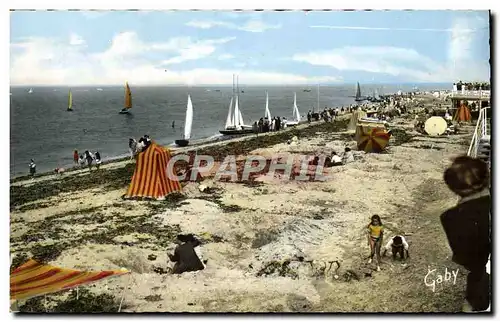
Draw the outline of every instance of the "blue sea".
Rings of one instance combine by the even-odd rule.
[[[175,139],[182,138],[188,92],[191,96],[194,108],[192,140],[215,139],[221,138],[218,131],[224,127],[232,92],[231,86],[175,87],[132,87],[133,107],[130,115],[121,115],[117,113],[124,105],[124,87],[71,87],[74,112],[67,112],[69,87],[10,87],[10,94],[10,172],[11,178],[29,173],[28,165],[32,157],[37,165],[37,172],[49,171],[57,167],[67,167],[72,165],[72,156],[75,149],[81,152],[86,150],[99,151],[104,160],[120,157],[128,154],[128,137],[138,138],[147,134],[162,145],[171,145]],[[317,87],[299,86],[240,86],[240,105],[245,123],[250,124],[264,116],[265,102],[265,90],[269,92],[269,104],[272,115],[291,118],[292,114],[294,92],[297,92],[297,104],[302,115],[317,106]],[[319,108],[345,106],[354,103],[355,85],[320,85]],[[376,88],[380,94],[396,93],[398,90],[407,91],[413,90],[414,84],[398,85],[361,85],[362,95],[371,95]],[[450,89],[450,84],[418,84],[419,90]],[[175,120],[175,128],[171,127]],[[310,89],[310,93],[303,90]]]

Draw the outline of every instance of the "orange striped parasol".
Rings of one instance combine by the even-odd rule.
[[[97,271],[93,272],[89,271],[82,271],[62,268],[46,264],[40,263],[32,259],[13,271],[10,276],[10,296],[11,300],[25,300],[30,298],[73,288],[83,285],[93,283],[101,279],[128,274],[128,270]]]
[[[391,134],[391,132],[383,128],[376,127],[362,126],[358,126],[356,132],[356,136],[357,146],[359,150],[362,150],[368,153],[373,152],[377,153],[384,150],[388,144]]]

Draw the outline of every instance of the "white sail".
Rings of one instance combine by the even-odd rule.
[[[297,106],[296,97],[296,93],[294,93],[294,108],[293,113],[295,118],[298,123],[299,121],[300,123],[301,119],[300,113]]]
[[[269,108],[269,101],[268,94],[266,91],[266,105],[264,118],[268,118],[268,120],[271,120],[272,118]]]
[[[31,87],[28,92],[29,93],[33,93],[33,89]]]
[[[241,128],[242,127],[244,126],[244,122],[242,114],[241,109],[238,109],[238,124]]]
[[[238,130],[240,127],[240,113],[238,103],[238,96],[236,96],[236,100],[234,110],[233,117],[233,121],[234,127],[235,125]]]
[[[231,97],[230,106],[229,104],[229,109],[228,113],[225,127],[228,128],[235,125],[234,124],[234,123],[232,115],[233,97]]]
[[[184,138],[185,140],[189,140],[191,136],[193,117],[193,107],[190,95],[188,95],[188,99],[187,106],[185,123],[184,128]]]

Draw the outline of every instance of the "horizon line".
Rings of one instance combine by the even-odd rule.
[[[423,81],[413,82],[409,81],[405,82],[366,82],[352,81],[354,82],[332,83],[305,83],[283,84],[268,84],[264,83],[258,84],[241,84],[239,85],[252,86],[305,86],[314,87],[319,85],[322,86],[331,86],[354,85],[358,82],[362,85],[402,85],[432,84],[448,84],[452,85],[455,81],[437,82],[421,82]],[[117,87],[125,86],[120,83],[118,84],[79,84],[75,85],[53,84],[10,84],[9,87],[82,87]],[[139,84],[135,85],[132,83],[128,82],[130,85],[138,87],[206,87],[204,86],[222,87],[231,86],[231,84],[204,84],[202,83],[193,85],[181,84]],[[488,81],[480,81],[483,82],[490,82]]]

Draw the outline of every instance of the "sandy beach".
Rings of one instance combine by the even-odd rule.
[[[371,154],[355,151],[355,162],[342,166],[329,168],[327,181],[301,182],[262,177],[253,183],[221,182],[207,177],[202,183],[190,182],[183,187],[183,193],[170,195],[165,201],[135,201],[122,199],[134,169],[134,161],[128,160],[107,164],[98,172],[83,170],[13,182],[11,186],[11,253],[14,267],[31,256],[65,268],[87,270],[104,270],[125,268],[133,272],[128,276],[114,278],[83,287],[94,294],[108,293],[118,299],[124,294],[122,312],[458,312],[463,301],[466,274],[451,259],[451,254],[438,215],[458,201],[442,181],[443,172],[453,157],[466,153],[474,127],[465,124],[455,136],[430,137],[414,131],[414,118],[402,117],[390,121],[394,134],[385,153]],[[216,160],[233,153],[238,155],[286,153],[300,155],[341,151],[347,145],[355,150],[356,142],[346,130],[348,114],[333,123],[305,124],[283,132],[250,137],[175,150],[179,153],[188,151],[213,155]],[[390,238],[395,234],[404,234],[410,245],[410,259],[403,263],[386,256],[379,272],[366,262],[369,250],[364,229],[373,213],[380,215]],[[174,240],[178,233],[194,233],[203,239],[202,254],[208,261],[205,270],[179,275],[163,274],[172,264],[166,255],[175,248]],[[447,271],[460,269],[455,282],[445,281],[433,289],[423,281],[431,268],[443,275],[446,267]],[[25,308],[39,308],[47,302],[46,311],[70,295],[70,291],[47,296],[46,301],[30,299]],[[330,268],[332,261],[340,262],[340,268]],[[285,142],[295,136],[299,139],[291,145]],[[200,192],[200,184],[210,188]],[[293,260],[302,255],[306,261]]]

